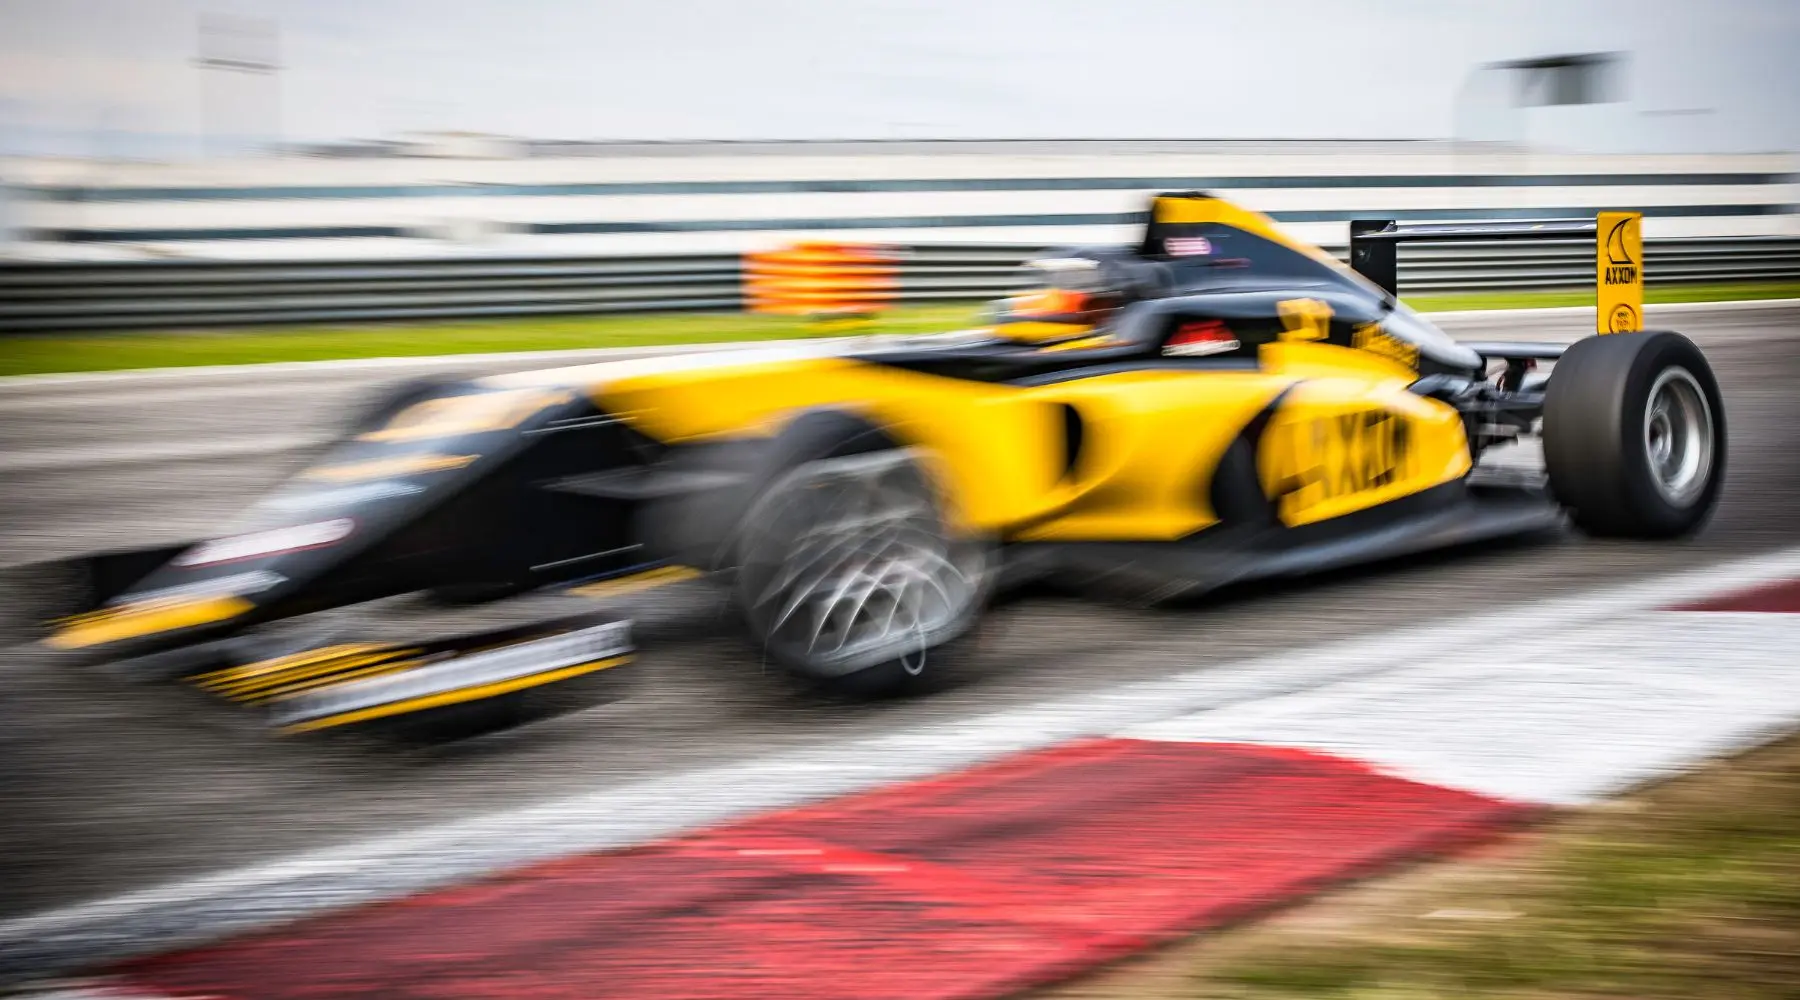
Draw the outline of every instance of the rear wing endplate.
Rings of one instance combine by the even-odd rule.
[[[1350,224],[1350,267],[1392,295],[1398,294],[1398,246],[1403,243],[1466,243],[1594,237],[1596,252],[1597,331],[1601,334],[1641,330],[1643,274],[1641,236],[1641,213],[1604,212],[1594,220],[1571,219],[1460,223],[1401,224],[1393,220],[1353,220]]]

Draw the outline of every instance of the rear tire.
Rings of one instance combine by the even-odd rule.
[[[1682,536],[1698,529],[1715,508],[1723,480],[1726,454],[1725,411],[1713,372],[1697,346],[1677,333],[1656,332],[1594,336],[1575,343],[1556,364],[1546,390],[1543,434],[1545,465],[1552,492],[1578,526],[1590,535],[1655,539]]]
[[[984,540],[961,538],[952,533],[929,474],[910,450],[890,448],[800,462],[769,482],[744,515],[734,542],[734,596],[749,630],[769,659],[794,675],[830,693],[855,698],[882,698],[937,690],[951,681],[961,654],[985,606],[993,573],[993,547]]]

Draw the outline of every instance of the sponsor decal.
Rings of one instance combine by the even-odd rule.
[[[355,520],[345,517],[299,525],[263,530],[206,541],[188,550],[173,561],[175,565],[186,566],[210,565],[325,547],[335,544],[353,532]]]
[[[1609,225],[1605,243],[1605,251],[1610,272],[1607,284],[1627,283],[1636,280],[1636,258],[1627,242],[1630,228],[1635,219],[1632,215],[1626,215]]]
[[[1641,329],[1642,320],[1636,308],[1627,303],[1619,303],[1612,306],[1607,316],[1607,332],[1612,333],[1632,332]]]
[[[355,505],[416,494],[423,491],[423,487],[411,483],[380,481],[371,483],[309,492],[284,494],[267,498],[261,503],[265,508],[287,511],[295,511]]]
[[[47,646],[57,649],[77,649],[213,623],[241,615],[254,607],[250,602],[238,596],[202,596],[183,598],[172,598],[103,608],[97,611],[64,620],[60,629],[45,640]]]
[[[274,704],[272,723],[287,726],[464,689],[484,687],[565,668],[589,664],[630,653],[630,621],[618,621],[542,639],[448,659],[397,674],[384,674],[283,697]]]
[[[1597,217],[1597,227],[1601,237],[1597,242],[1597,332],[1603,334],[1633,332],[1642,328],[1643,285],[1641,223],[1641,213],[1602,212]]]
[[[1165,343],[1163,350],[1164,356],[1205,356],[1235,351],[1242,345],[1222,320],[1210,319],[1183,323]]]
[[[1352,342],[1354,347],[1395,361],[1410,369],[1417,369],[1419,350],[1417,346],[1382,329],[1375,323],[1367,323],[1355,327]]]
[[[1327,303],[1312,299],[1293,299],[1277,302],[1277,310],[1284,328],[1278,339],[1282,341],[1324,341],[1328,338],[1330,320],[1334,312]]]
[[[309,469],[301,475],[302,479],[335,482],[354,482],[368,480],[388,479],[409,475],[461,469],[475,462],[479,455],[449,455],[434,453],[419,453]]]
[[[1213,251],[1212,243],[1208,238],[1199,236],[1186,236],[1182,237],[1170,237],[1165,240],[1165,248],[1167,253],[1172,256],[1197,256],[1210,255]]]
[[[192,583],[123,595],[107,602],[108,606],[150,604],[209,597],[250,595],[271,589],[287,581],[286,576],[267,570],[255,570]]]
[[[1272,449],[1266,480],[1270,497],[1277,500],[1282,517],[1291,522],[1323,504],[1356,494],[1381,490],[1404,481],[1413,467],[1411,426],[1405,417],[1382,408],[1368,408],[1316,417],[1282,421],[1270,428],[1267,447]]]

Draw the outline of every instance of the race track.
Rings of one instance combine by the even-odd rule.
[[[1800,309],[1791,304],[1756,307],[1651,309],[1652,325],[1683,328],[1705,346],[1724,386],[1733,441],[1724,502],[1708,531],[1689,543],[1661,546],[1579,539],[1434,556],[1294,586],[1239,590],[1185,610],[1150,612],[1034,596],[996,610],[969,684],[925,701],[853,707],[806,698],[768,675],[718,620],[718,606],[701,590],[641,600],[644,654],[635,694],[620,702],[481,744],[403,756],[377,755],[362,746],[268,740],[174,688],[127,688],[102,677],[61,671],[30,648],[9,645],[0,662],[0,918],[450,818],[802,746],[893,732],[948,732],[975,714],[1426,620],[1792,545],[1800,536]],[[10,564],[114,546],[202,535],[290,467],[348,401],[375,385],[433,368],[412,363],[242,373],[22,381],[0,388],[0,563]],[[1475,338],[1562,339],[1584,332],[1592,313],[1578,310],[1445,319],[1451,332]],[[447,366],[463,371],[531,367],[483,360]],[[1530,622],[1520,622],[1519,642],[1530,643]]]

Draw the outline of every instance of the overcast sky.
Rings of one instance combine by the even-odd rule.
[[[1483,62],[1570,52],[1625,51],[1624,104],[1578,112],[1553,108],[1523,136],[1540,142],[1617,144],[1720,151],[1800,148],[1800,0],[821,0],[0,0],[0,151],[114,152],[156,141],[191,148],[203,128],[201,73],[193,66],[201,11],[259,16],[280,25],[279,81],[215,78],[213,121],[234,128],[275,128],[290,142],[380,137],[421,130],[460,130],[567,139],[1004,137],[1161,137],[1206,138],[1437,137],[1499,127],[1462,86]]]

